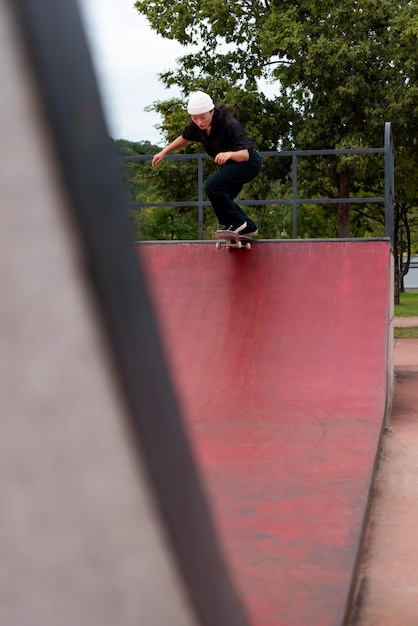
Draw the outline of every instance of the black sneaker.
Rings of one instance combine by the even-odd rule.
[[[238,235],[240,235],[244,234],[244,231],[248,228],[247,221],[243,221],[243,222],[237,225],[231,225],[225,230],[232,232],[233,232]]]
[[[258,230],[256,224],[250,220],[247,222],[246,220],[237,226],[232,226],[234,225],[229,226],[226,230],[234,232],[239,236],[244,235],[248,235],[248,236],[257,234]]]
[[[249,236],[256,235],[258,232],[257,226],[254,222],[250,221],[247,224],[246,228],[239,232],[240,235],[245,235]]]

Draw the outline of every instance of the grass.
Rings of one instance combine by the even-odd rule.
[[[418,289],[413,291],[407,291],[400,294],[400,304],[395,304],[394,313],[396,317],[418,317]]]
[[[418,291],[408,291],[400,294],[400,304],[395,304],[394,311],[395,317],[418,317]],[[395,339],[402,338],[418,338],[418,326],[401,328],[395,326],[394,333]]]
[[[394,338],[397,339],[404,339],[413,338],[418,339],[418,326],[414,326],[416,327],[409,327],[403,328],[395,327],[394,330]]]

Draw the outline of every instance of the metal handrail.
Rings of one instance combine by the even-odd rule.
[[[379,148],[341,149],[329,149],[282,151],[270,151],[260,152],[261,157],[292,157],[292,197],[288,199],[260,200],[240,200],[241,205],[292,205],[292,238],[297,239],[297,206],[303,204],[338,204],[342,202],[350,204],[371,203],[383,203],[385,207],[385,236],[391,239],[393,244],[394,230],[394,148],[390,122],[385,122],[384,146]],[[385,195],[380,197],[352,198],[299,198],[297,180],[298,157],[343,155],[344,154],[384,154],[384,169]],[[197,154],[171,154],[164,158],[174,160],[197,160],[198,190],[198,201],[152,202],[141,202],[129,203],[129,208],[166,207],[186,207],[196,206],[198,210],[198,217],[199,239],[203,239],[204,233],[204,218],[203,207],[210,206],[210,202],[203,199],[203,161],[211,157],[206,154],[201,153]],[[120,161],[145,161],[153,159],[152,155],[140,155],[136,156],[121,156]]]

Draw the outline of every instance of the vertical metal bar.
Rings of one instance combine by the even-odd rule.
[[[200,155],[198,155],[198,230],[199,234],[198,236],[201,241],[204,237],[204,224],[203,201],[203,157]]]
[[[393,245],[394,229],[394,153],[390,122],[385,122],[385,140],[384,144],[385,152],[384,151],[385,159],[385,235],[391,239]]]
[[[394,214],[395,192],[395,175],[394,171],[395,151],[393,140],[393,135],[390,129],[390,179],[391,183],[390,206],[390,220],[391,228],[390,235],[392,247],[394,243],[394,221],[395,217]]]
[[[297,156],[294,152],[292,155],[292,238],[297,240],[297,194],[298,196],[297,187]]]

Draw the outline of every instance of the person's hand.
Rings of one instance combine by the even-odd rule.
[[[227,161],[231,159],[232,154],[233,153],[229,151],[227,152],[221,152],[217,154],[214,160],[218,165],[222,165],[226,163]]]
[[[154,155],[154,156],[152,160],[152,167],[155,167],[164,159],[165,155],[164,151],[162,151]]]

